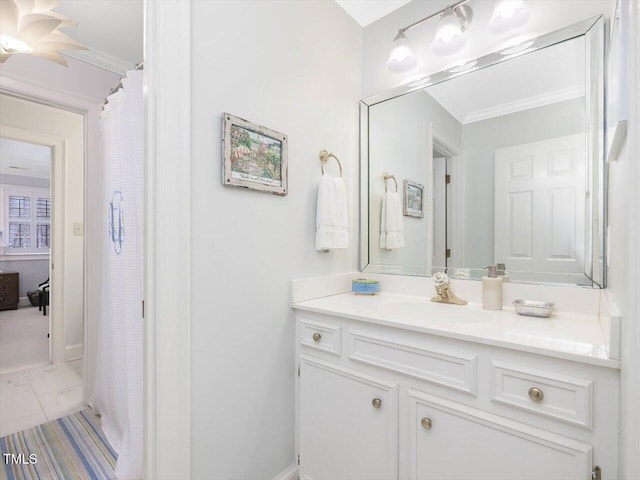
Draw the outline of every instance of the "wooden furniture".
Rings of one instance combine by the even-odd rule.
[[[0,310],[14,309],[14,310],[18,308],[19,292],[19,273],[10,273],[4,272],[0,274]]]
[[[558,479],[584,480],[598,477],[601,466],[605,478],[617,478],[617,456],[619,372],[617,368],[511,349],[413,331],[409,328],[377,325],[344,317],[298,310],[297,314],[298,414],[297,422],[299,475],[303,480],[324,480],[347,478],[354,480],[503,479],[551,480]]]

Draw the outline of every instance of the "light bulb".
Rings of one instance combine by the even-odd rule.
[[[30,53],[33,49],[25,42],[17,39],[8,35],[0,35],[0,51],[5,54],[26,53]]]
[[[495,4],[492,16],[487,27],[490,32],[496,34],[501,34],[513,29],[523,26],[528,20],[530,16],[530,10],[526,5],[524,0],[497,0]]]
[[[405,73],[411,70],[417,66],[417,59],[405,35],[400,33],[394,42],[393,47],[386,65],[386,69],[394,73]]]
[[[455,53],[459,51],[464,47],[466,40],[463,34],[460,21],[452,10],[447,10],[443,15],[439,21],[434,39],[430,47],[431,52],[437,55],[447,55]]]

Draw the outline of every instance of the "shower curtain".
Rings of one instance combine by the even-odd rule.
[[[103,296],[100,317],[98,321],[98,340],[95,389],[91,404],[95,411],[101,415],[102,428],[108,440],[118,455],[115,471],[117,480],[137,480],[142,478],[143,454],[143,323],[141,305],[143,294],[143,180],[144,124],[142,71],[130,71],[122,82],[122,88],[110,96],[101,116],[101,126],[103,165],[103,206],[105,247],[101,253],[103,257]]]

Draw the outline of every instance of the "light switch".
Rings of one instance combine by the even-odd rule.
[[[83,223],[74,223],[73,226],[73,234],[76,236],[82,236],[83,234]]]

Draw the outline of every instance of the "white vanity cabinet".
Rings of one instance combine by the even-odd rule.
[[[300,466],[300,478],[317,479],[330,479],[353,478],[391,480],[397,478],[397,447],[398,427],[397,386],[366,376],[358,375],[314,358],[301,357],[299,437],[304,439],[300,446],[300,457],[305,460]]]
[[[299,475],[302,480],[454,479],[465,480],[483,479],[590,480],[594,465],[602,466],[602,478],[615,479],[617,475],[617,409],[619,382],[617,368],[562,358],[422,332],[400,322],[394,326],[298,309],[297,314],[297,362],[299,374],[297,389],[297,444],[299,455]]]
[[[411,418],[409,450],[410,454],[409,479],[509,480],[585,480],[591,477],[591,445],[548,432],[540,429],[417,391],[409,391]]]

